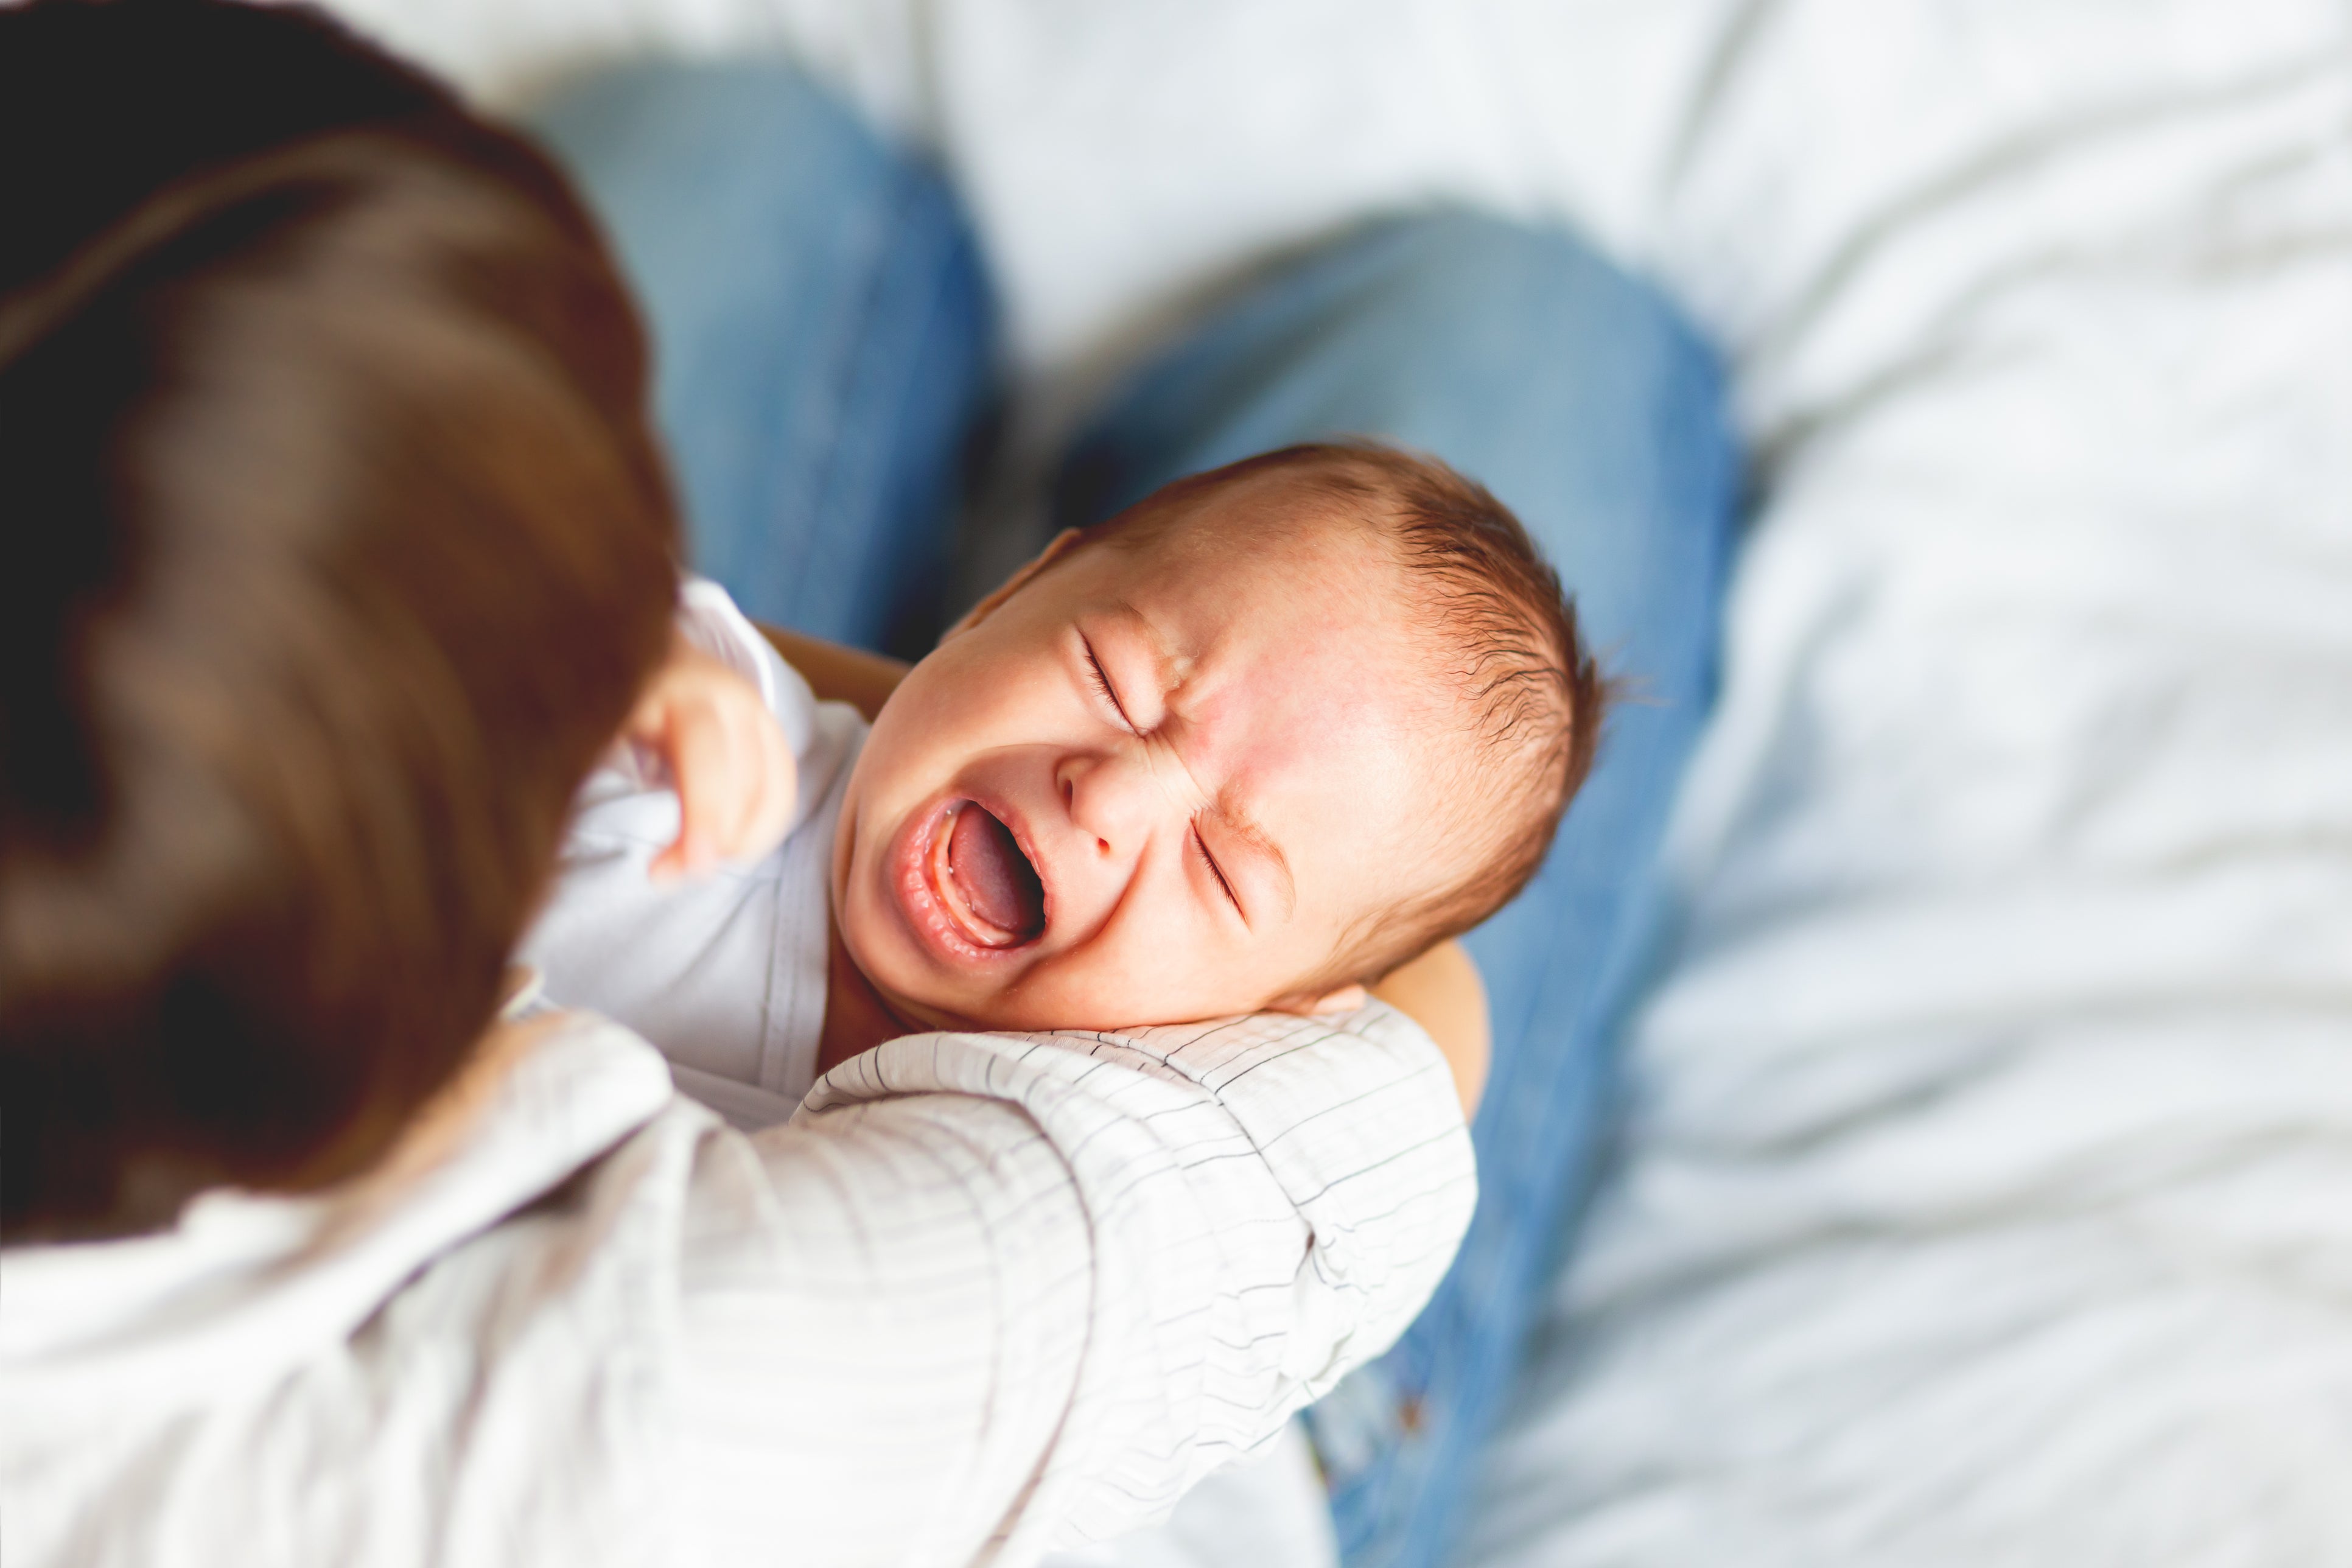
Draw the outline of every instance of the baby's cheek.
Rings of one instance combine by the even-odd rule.
[[[1055,683],[1050,671],[1041,671],[1034,658],[992,651],[950,658],[945,652],[934,655],[908,678],[886,719],[891,721],[887,741],[895,766],[909,766],[944,757],[961,758],[982,747],[1039,742],[1066,726],[1067,682]]]

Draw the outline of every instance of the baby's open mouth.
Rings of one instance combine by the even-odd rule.
[[[931,857],[931,880],[951,916],[980,946],[1009,947],[1036,937],[1044,930],[1044,887],[1007,826],[978,804],[967,800],[953,808],[947,830],[935,836]]]

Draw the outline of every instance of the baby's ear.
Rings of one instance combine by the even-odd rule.
[[[1360,984],[1351,984],[1314,997],[1284,998],[1270,1005],[1269,1010],[1304,1016],[1351,1012],[1363,1007],[1369,999],[1366,988]]]
[[[942,635],[942,642],[979,625],[1049,565],[1076,545],[1083,536],[1080,530],[1073,528],[1062,531],[1050,541],[1044,550],[974,605]]]

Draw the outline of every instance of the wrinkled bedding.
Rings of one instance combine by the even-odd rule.
[[[1069,0],[350,0],[341,7],[497,95],[580,60],[641,48],[790,48],[948,164],[971,200],[1005,292],[1033,445],[1042,450],[1069,407],[1222,282],[1282,247],[1384,206],[1442,198],[1572,220],[1674,287],[1727,348],[1757,463],[1757,516],[1734,589],[1725,695],[1677,816],[1681,935],[1628,1047],[1633,1101],[1624,1149],[1486,1475],[1468,1555],[1483,1565],[2319,1563],[2352,1557],[2352,7],[2336,0],[1228,0],[1111,7]]]

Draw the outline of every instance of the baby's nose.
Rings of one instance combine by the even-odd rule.
[[[1148,770],[1118,754],[1071,755],[1056,766],[1055,782],[1073,824],[1093,838],[1096,854],[1107,858],[1133,850],[1149,832],[1152,802],[1159,793]]]

